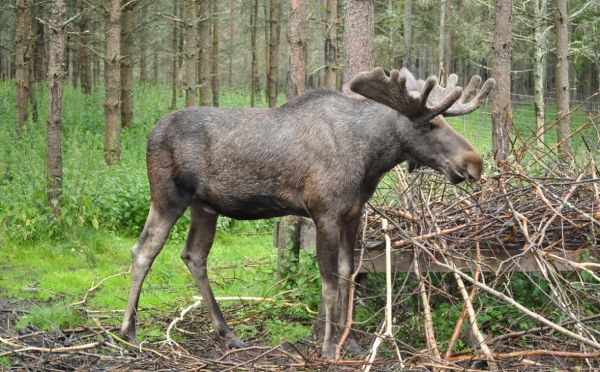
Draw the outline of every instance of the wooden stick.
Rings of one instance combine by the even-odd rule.
[[[539,356],[545,356],[573,359],[600,358],[600,352],[587,352],[589,353],[579,352],[558,351],[550,350],[527,350],[525,351],[519,351],[508,353],[493,353],[492,356],[496,359],[511,359],[528,357]],[[460,355],[451,357],[452,361],[486,360],[486,356],[482,355]]]
[[[448,264],[441,262],[425,247],[421,245],[422,247],[436,264],[456,273],[461,277],[492,295],[513,306],[526,315],[539,322],[544,324],[553,329],[565,335],[597,349],[600,350],[600,343],[589,339],[575,333],[551,321],[539,314],[535,313],[508,296],[490,287],[485,284],[475,280],[471,277],[455,267],[454,263],[451,262]]]

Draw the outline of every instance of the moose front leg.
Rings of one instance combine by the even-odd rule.
[[[322,357],[331,360],[335,360],[336,339],[335,335],[339,318],[338,305],[337,307],[339,290],[338,277],[338,252],[341,230],[339,222],[333,218],[321,218],[315,221],[317,233],[317,258],[320,272],[322,287],[322,299],[325,310],[325,328],[322,349]]]

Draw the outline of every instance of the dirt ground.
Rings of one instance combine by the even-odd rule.
[[[31,328],[17,330],[14,325],[34,303],[26,301],[15,301],[0,299],[0,369],[24,371],[34,370],[57,371],[123,371],[127,370],[178,371],[198,370],[231,371],[253,370],[266,371],[307,371],[319,370],[352,371],[359,369],[364,365],[365,355],[349,356],[335,363],[326,362],[318,358],[318,345],[310,340],[304,340],[296,343],[284,342],[272,347],[260,332],[247,341],[250,346],[244,349],[228,350],[219,342],[214,340],[210,330],[208,314],[200,308],[188,314],[174,329],[173,334],[177,334],[176,343],[169,343],[165,341],[143,342],[139,346],[128,345],[118,338],[116,327],[103,324],[102,317],[95,318],[93,326],[44,332]],[[551,355],[532,355],[498,360],[497,369],[504,371],[517,371],[600,370],[600,357],[589,360],[561,358]],[[464,360],[443,366],[417,350],[404,349],[400,343],[405,370],[427,371],[442,367],[448,370],[490,370],[486,362],[473,360],[479,354],[466,354]],[[371,371],[393,371],[402,369],[391,345],[384,343],[372,367]],[[142,321],[140,328],[152,321],[166,330],[171,320],[179,314],[166,315],[157,313]],[[498,346],[505,355],[522,347],[522,340],[509,340]],[[231,323],[248,321],[248,319],[235,319],[236,310],[234,306],[226,311]],[[368,349],[371,337],[359,338],[359,344]]]

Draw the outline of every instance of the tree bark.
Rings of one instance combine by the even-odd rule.
[[[211,97],[211,79],[210,75],[211,67],[210,60],[211,54],[211,0],[201,0],[199,8],[200,12],[199,34],[200,40],[199,51],[200,57],[198,61],[199,73],[198,79],[199,89],[199,105],[204,106],[210,105]]]
[[[409,69],[413,68],[412,63],[412,59],[411,55],[412,49],[412,31],[413,27],[412,22],[412,0],[405,0],[404,7],[404,50],[402,66]]]
[[[176,19],[173,22],[171,51],[172,49],[171,66],[172,92],[171,103],[170,110],[175,110],[177,103],[178,76],[178,55],[179,23]],[[173,0],[173,14],[176,16],[178,13],[178,0]]]
[[[34,65],[34,73],[35,81],[38,82],[44,80],[47,76],[46,66],[44,63],[45,52],[44,39],[44,25],[40,22],[36,21],[36,17],[44,18],[45,14],[45,8],[43,4],[37,3],[34,9],[35,16],[33,20],[35,36],[35,40],[34,59],[33,63]]]
[[[220,92],[219,79],[219,11],[218,0],[212,0],[212,46],[211,77],[212,99],[212,103],[214,107],[219,107],[219,96]]]
[[[373,0],[347,0],[345,7],[345,23],[344,36],[346,52],[345,55],[345,67],[343,79],[343,92],[347,94],[350,93],[348,84],[352,78],[361,72],[372,70],[374,63],[374,5]]]
[[[265,53],[264,59],[265,77],[265,101],[268,102],[270,93],[269,92],[270,86],[268,83],[268,78],[270,71],[270,22],[269,7],[268,5],[270,0],[263,0],[264,19],[264,31]]]
[[[47,199],[48,205],[52,210],[53,215],[57,216],[61,214],[62,194],[62,180],[63,176],[62,165],[61,137],[62,125],[62,99],[64,75],[63,67],[65,56],[65,39],[64,26],[66,10],[65,0],[55,0],[52,9],[52,26],[50,29],[50,52],[48,66],[48,101],[47,124]]]
[[[337,16],[338,0],[326,0],[326,22],[325,26],[326,30],[325,43],[325,74],[323,87],[331,89],[337,89],[337,69],[338,65],[337,54],[337,33],[338,21]]]
[[[441,0],[440,11],[439,35],[438,54],[438,75],[441,86],[444,84],[446,72],[445,71],[445,58],[446,36],[446,18],[450,2],[447,0]]]
[[[107,23],[107,29],[105,59],[105,105],[104,103],[105,120],[104,157],[107,165],[113,165],[119,163],[120,159],[120,122],[120,95],[121,91],[120,66],[120,32],[121,0],[111,0],[109,13]]]
[[[512,114],[510,93],[511,81],[510,77],[511,67],[512,45],[512,0],[494,0],[494,6],[495,10],[494,17],[493,63],[493,76],[496,81],[496,87],[493,99],[493,110],[492,114],[493,130],[492,136],[493,144],[493,152],[494,158],[499,165],[507,159],[509,152],[509,140],[510,125],[512,122]]]
[[[228,40],[229,45],[228,58],[228,88],[231,89],[233,88],[233,62],[234,48],[235,22],[234,14],[235,12],[235,0],[229,0],[229,12],[228,33],[229,31]]]
[[[28,47],[31,39],[32,25],[31,23],[32,17],[31,13],[33,5],[33,0],[16,0],[16,12],[15,45],[14,49],[15,53],[15,68],[16,90],[16,106],[17,110],[16,121],[16,132],[21,135],[26,126],[28,119],[28,103],[30,91],[29,80],[30,73],[29,66],[31,59],[31,54]]]
[[[197,22],[196,11],[197,9],[195,0],[185,0],[184,13],[183,13],[185,28],[184,56],[185,60],[185,73],[186,107],[192,107],[195,105],[196,97],[197,73],[196,69],[197,47]]]
[[[288,100],[303,94],[305,89],[305,81],[304,48],[306,39],[305,6],[303,0],[290,0],[290,11],[288,25],[288,70],[286,96]]]
[[[568,59],[569,39],[569,16],[567,6],[567,0],[555,0],[556,7],[555,16],[556,48],[556,91],[557,113],[558,124],[557,129],[557,137],[559,157],[564,160],[569,160],[572,156],[571,142],[569,136],[571,132],[570,123],[570,109],[569,102],[570,98],[569,89],[569,63]]]
[[[134,110],[133,95],[133,46],[134,40],[133,36],[134,30],[134,5],[129,3],[123,10],[121,21],[120,59],[121,65],[120,75],[121,81],[121,123],[123,128],[131,128],[133,121]]]
[[[75,35],[72,35],[70,39],[70,44],[69,48],[70,52],[70,74],[71,86],[74,88],[78,88],[80,72],[79,71],[79,50],[80,48],[78,44],[78,40]]]
[[[544,85],[545,81],[546,59],[546,49],[547,45],[545,28],[546,24],[545,20],[546,16],[547,0],[533,0],[532,4],[534,17],[534,26],[533,45],[534,49],[533,64],[534,105],[536,117],[536,146],[540,148],[544,148],[545,120],[545,108],[544,95],[545,89]]]
[[[254,0],[252,9],[250,13],[251,41],[251,82],[250,103],[251,107],[256,107],[256,97],[258,90],[258,61],[257,38],[257,34],[258,0]]]
[[[139,62],[140,74],[139,79],[141,84],[146,84],[148,80],[147,75],[147,40],[148,36],[145,28],[141,28],[139,33],[140,51],[140,64]],[[144,22],[148,19],[148,5],[144,4],[142,7],[142,18]]]
[[[90,36],[91,32],[90,27],[90,16],[89,11],[84,10],[81,15],[79,22],[79,40],[81,48],[79,54],[79,59],[80,83],[83,93],[87,95],[91,94],[92,83],[91,80],[91,73],[90,54],[89,49],[90,45]]]
[[[269,107],[275,107],[277,103],[278,89],[279,52],[280,32],[280,2],[277,0],[270,0],[270,20],[269,64],[269,72],[267,77],[267,81],[269,93],[268,103]]]

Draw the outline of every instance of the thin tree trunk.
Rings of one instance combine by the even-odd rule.
[[[210,62],[211,42],[211,4],[210,0],[200,0],[200,21],[199,25],[200,49],[199,53],[200,57],[198,61],[199,73],[198,79],[199,89],[199,105],[204,106],[210,105],[211,97],[211,81],[210,76],[211,66]]]
[[[254,0],[253,7],[250,13],[251,19],[250,18],[251,36],[251,51],[252,55],[251,60],[251,82],[250,103],[251,107],[256,107],[256,97],[258,89],[258,63],[257,38],[257,34],[258,0]]]
[[[556,7],[555,16],[556,46],[556,90],[557,112],[558,123],[557,130],[557,136],[559,155],[564,161],[572,158],[572,153],[571,142],[569,136],[571,132],[570,115],[569,116],[570,109],[569,102],[570,98],[569,89],[569,63],[568,59],[569,39],[569,16],[567,6],[567,0],[555,0]]]
[[[90,16],[89,11],[83,11],[80,17],[79,24],[79,38],[80,46],[79,59],[80,83],[83,93],[87,95],[91,93],[91,70],[89,46],[90,34]]]
[[[267,83],[269,87],[269,98],[268,103],[269,107],[275,107],[277,103],[278,89],[279,52],[280,32],[280,2],[277,0],[270,0],[270,32],[269,55],[269,73],[267,77]]]
[[[343,80],[343,93],[350,93],[348,83],[353,77],[362,72],[371,70],[374,65],[374,5],[373,0],[347,0],[345,7],[345,20],[344,37],[346,50],[345,57],[346,59]]]
[[[509,152],[509,134],[510,130],[509,126],[512,121],[512,114],[510,94],[511,78],[510,80],[512,48],[512,0],[495,0],[493,53],[493,76],[497,83],[493,99],[493,111],[492,115],[493,127],[492,139],[493,141],[493,152],[494,158],[499,164],[503,162],[507,159]]]
[[[159,78],[159,66],[158,47],[156,46],[152,49],[153,57],[153,71],[152,82],[157,85]]]
[[[34,75],[36,83],[45,79],[47,75],[46,66],[44,63],[44,54],[45,50],[44,45],[44,25],[40,22],[36,21],[36,17],[42,18],[45,16],[44,11],[44,4],[39,3],[34,6],[34,12],[35,16],[33,20],[34,26],[35,37],[34,56]]]
[[[62,128],[62,100],[64,73],[63,67],[65,56],[65,39],[64,26],[66,10],[65,0],[55,0],[52,9],[52,26],[50,29],[50,52],[48,66],[48,102],[47,125],[47,197],[48,205],[52,210],[54,216],[61,215],[62,185],[63,172],[62,167],[61,134]]]
[[[533,64],[534,105],[536,117],[536,146],[543,149],[544,143],[545,121],[544,83],[545,81],[546,57],[546,35],[544,29],[546,27],[545,20],[546,14],[547,0],[533,0],[532,4],[535,24],[534,29],[534,41],[533,45],[534,49]]]
[[[145,28],[141,28],[139,33],[140,51],[140,60],[139,64],[140,72],[139,80],[141,84],[146,84],[148,80],[147,75],[147,40],[148,36]],[[148,18],[148,5],[144,4],[142,6],[142,16],[143,22],[146,22]]]
[[[95,54],[92,54],[93,61],[92,65],[93,69],[93,84],[95,88],[99,85],[101,72],[101,57]],[[101,29],[101,23],[96,16],[92,23],[93,23],[95,29]],[[97,38],[94,38],[92,42],[96,49],[101,49],[101,45]]]
[[[270,22],[269,7],[268,5],[270,0],[264,0],[263,4],[264,16],[264,32],[265,52],[264,61],[265,73],[265,101],[268,102],[270,93],[269,92],[270,87],[268,83],[268,78],[270,71]]]
[[[70,39],[70,67],[71,67],[69,76],[71,81],[71,86],[74,88],[78,88],[80,72],[79,74],[79,58],[78,54],[80,48],[78,44],[78,41],[75,35],[72,35]]]
[[[32,58],[28,67],[29,73],[29,102],[31,106],[32,120],[37,123],[39,119],[38,112],[37,97],[36,99],[37,91],[35,77],[34,62]]]
[[[197,9],[195,0],[185,0],[184,14],[183,12],[185,27],[185,42],[184,47],[185,69],[186,99],[186,107],[191,107],[195,105],[196,99],[196,95],[197,73],[196,69],[197,47],[197,22],[196,11]]]
[[[111,0],[107,24],[106,48],[105,57],[105,102],[104,106],[105,114],[105,127],[104,154],[106,165],[112,165],[117,164],[120,160],[120,118],[120,95],[121,91],[120,86],[120,32],[121,0]]]
[[[287,88],[286,92],[288,100],[303,94],[305,89],[305,67],[304,48],[306,39],[305,6],[303,0],[290,0],[290,11],[288,25],[288,69]]]
[[[16,90],[16,106],[17,110],[16,129],[17,133],[21,135],[28,121],[28,103],[30,91],[29,80],[30,72],[29,67],[31,54],[28,47],[31,39],[32,26],[31,23],[32,17],[31,13],[33,5],[33,0],[16,0],[16,7],[15,52],[15,68]]]
[[[337,14],[338,0],[326,0],[326,21],[325,28],[326,26],[325,47],[325,74],[323,87],[331,89],[337,89],[337,31],[338,23]]]
[[[172,38],[172,42],[171,47],[172,51],[171,64],[172,93],[170,110],[175,110],[177,103],[178,75],[178,66],[177,62],[178,58],[178,41],[179,37],[178,33],[179,29],[179,22],[176,20],[173,21]],[[176,16],[178,13],[178,0],[173,0],[173,14]]]
[[[412,31],[413,27],[412,22],[412,0],[405,0],[404,7],[404,49],[402,66],[409,69],[413,68],[411,59],[412,45]]]
[[[234,0],[229,0],[229,12],[228,33],[229,31],[228,40],[229,44],[228,57],[228,88],[232,90],[233,72],[233,65],[234,43],[235,25],[234,12],[235,8],[235,4]]]
[[[134,28],[134,8],[133,4],[128,4],[123,10],[121,18],[122,25],[121,26],[120,56],[121,66],[120,74],[121,80],[121,124],[123,128],[131,128],[133,121],[134,110],[133,93],[133,44],[134,40],[133,36]]]
[[[445,71],[445,60],[446,26],[446,17],[449,5],[449,0],[441,0],[440,11],[439,35],[438,56],[438,75],[440,82],[440,84],[444,84],[446,72]]]
[[[212,102],[214,107],[219,107],[219,36],[219,11],[218,0],[212,0],[212,50],[211,73]]]

